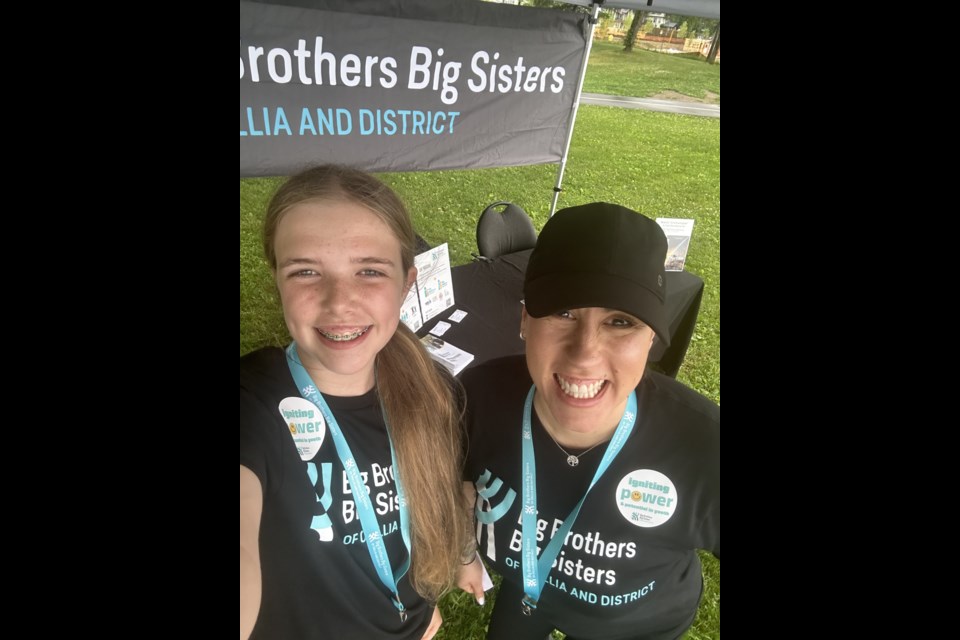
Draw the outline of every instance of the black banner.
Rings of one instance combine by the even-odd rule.
[[[585,48],[585,14],[478,2],[324,2],[317,0],[281,5],[258,2],[240,2],[240,176],[288,175],[306,165],[332,161],[376,172],[512,166],[560,161]]]

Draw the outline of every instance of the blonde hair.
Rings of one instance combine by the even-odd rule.
[[[459,383],[440,372],[415,335],[402,322],[393,336],[376,357],[377,389],[385,411],[397,458],[398,472],[407,496],[411,530],[411,564],[409,573],[411,584],[426,600],[435,601],[453,586],[461,555],[470,542],[472,532],[461,488],[461,469],[464,449],[460,426]],[[263,230],[264,253],[272,270],[277,268],[274,244],[278,223],[290,209],[305,202],[321,200],[355,202],[365,207],[386,223],[400,243],[404,277],[413,263],[416,236],[407,210],[397,195],[378,179],[361,171],[334,165],[325,165],[306,170],[291,177],[279,188],[268,205]]]

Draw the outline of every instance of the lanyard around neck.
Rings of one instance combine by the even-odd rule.
[[[301,394],[321,411],[332,436],[336,450],[346,473],[359,516],[370,556],[381,582],[393,594],[391,598],[403,622],[408,617],[404,606],[400,599],[397,585],[410,566],[410,533],[408,508],[387,420],[386,412],[382,410],[390,449],[399,502],[401,533],[407,552],[405,560],[395,573],[392,569],[382,537],[380,525],[350,448],[337,421],[322,395],[313,383],[312,379],[301,363],[296,350],[296,343],[292,342],[286,350],[288,367]]]
[[[522,427],[522,537],[521,558],[525,598],[521,602],[524,615],[530,615],[536,606],[550,570],[590,491],[602,476],[622,448],[632,431],[636,419],[637,407],[636,391],[632,391],[628,399],[626,409],[586,492],[561,525],[537,560],[537,506],[536,471],[531,421],[533,399],[536,387],[532,386],[525,400]]]

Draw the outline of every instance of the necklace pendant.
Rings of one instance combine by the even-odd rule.
[[[579,460],[577,456],[572,455],[568,455],[567,460],[567,464],[572,467],[574,467],[578,466],[579,462]]]
[[[532,599],[529,595],[525,595],[521,602],[521,608],[523,615],[527,616],[531,616],[537,605],[537,601]]]
[[[408,615],[406,610],[404,606],[400,600],[398,594],[396,593],[392,599],[395,607],[396,607],[401,623],[406,622]]]

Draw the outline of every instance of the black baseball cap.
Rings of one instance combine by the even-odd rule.
[[[525,308],[531,316],[538,318],[574,308],[599,307],[620,310],[635,316],[651,327],[662,342],[669,346],[669,334],[665,308],[666,285],[664,265],[668,245],[664,232],[655,221],[623,206],[600,202],[565,208],[555,213],[543,227],[529,261],[524,282]]]

